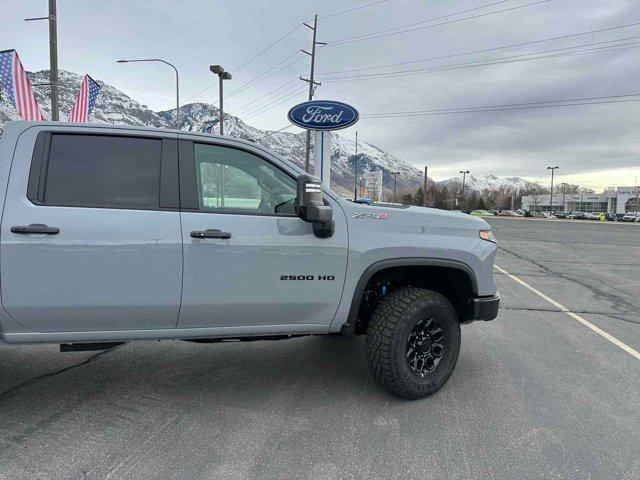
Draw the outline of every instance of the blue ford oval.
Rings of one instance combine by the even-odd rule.
[[[312,130],[336,130],[346,128],[356,123],[359,118],[359,113],[355,108],[342,102],[325,100],[315,100],[299,104],[290,109],[288,113],[288,118],[290,122],[302,128]]]

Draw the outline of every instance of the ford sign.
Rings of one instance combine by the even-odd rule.
[[[358,121],[359,117],[358,111],[354,108],[342,102],[322,100],[304,102],[295,106],[288,112],[288,118],[290,122],[302,128],[310,130],[323,130],[328,131],[346,128],[354,124]]]

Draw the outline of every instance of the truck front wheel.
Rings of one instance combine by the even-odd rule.
[[[382,386],[392,393],[406,399],[418,399],[433,394],[443,386],[451,375],[457,361],[461,339],[460,326],[455,309],[447,298],[436,292],[412,287],[397,290],[388,295],[377,307],[368,326],[366,342],[366,352],[369,365],[375,377]]]

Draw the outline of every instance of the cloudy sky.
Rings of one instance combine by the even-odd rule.
[[[181,97],[183,102],[218,100],[217,86],[202,91],[214,82],[207,65],[219,63],[234,75],[225,87],[228,94],[243,86],[243,90],[225,98],[225,110],[260,128],[278,129],[287,125],[287,108],[306,97],[299,76],[308,76],[309,61],[298,49],[310,47],[310,30],[300,24],[319,14],[318,40],[330,43],[318,50],[316,76],[322,83],[315,97],[346,101],[360,109],[362,120],[342,134],[352,137],[357,129],[361,138],[421,168],[429,164],[431,177],[442,180],[465,168],[477,175],[519,176],[547,181],[546,166],[559,165],[559,181],[579,182],[597,189],[612,185],[631,185],[640,180],[640,102],[629,101],[640,97],[608,98],[619,103],[542,108],[542,102],[640,94],[640,3],[636,0],[362,0],[130,1],[88,2],[81,0],[58,0],[60,68],[91,75],[113,85],[157,111],[174,107],[173,72],[161,64],[115,64],[118,58],[161,57],[177,65],[181,76]],[[22,18],[45,15],[46,0],[3,1],[0,49],[16,48],[28,70],[48,69],[47,22],[24,22]],[[456,113],[432,112],[438,110],[515,104],[510,110]],[[370,117],[366,115],[419,111],[430,114],[416,116]],[[288,32],[287,36],[252,61],[246,63]],[[595,103],[601,99],[567,103]]]

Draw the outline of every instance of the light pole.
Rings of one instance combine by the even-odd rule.
[[[563,204],[563,212],[566,212],[566,205],[565,200],[566,188],[567,184],[563,182],[561,186],[562,186],[562,190],[563,198],[562,202]]]
[[[469,170],[463,171],[462,170],[458,172],[462,174],[463,174],[462,189],[462,195],[461,197],[463,205],[464,205],[465,195],[465,188],[466,174],[469,174],[470,172]]]
[[[554,173],[556,169],[559,169],[559,166],[549,166],[548,165],[547,170],[551,170],[551,181],[550,202],[550,213],[553,214],[553,189],[554,177]]]
[[[176,84],[176,116],[175,125],[176,129],[180,129],[179,110],[180,106],[179,97],[179,76],[177,68],[173,64],[161,59],[153,58],[151,59],[122,59],[117,61],[117,63],[124,63],[147,62],[160,62],[172,67],[175,72]]]
[[[224,68],[220,65],[210,65],[210,71],[218,76],[219,80],[219,105],[220,127],[220,135],[224,135],[224,120],[223,97],[223,81],[233,79],[230,73],[224,70]]]
[[[395,204],[396,202],[396,198],[397,180],[397,175],[401,173],[399,172],[395,171],[397,172],[392,172],[392,175],[394,175],[394,193],[393,200]]]

